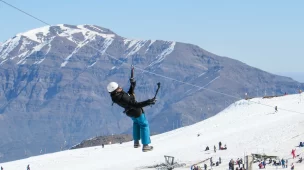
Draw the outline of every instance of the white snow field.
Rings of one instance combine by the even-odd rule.
[[[180,128],[169,132],[154,136],[151,139],[154,150],[150,152],[142,152],[140,148],[133,148],[133,142],[130,142],[121,144],[105,145],[105,147],[93,147],[81,149],[71,150],[31,157],[26,159],[10,162],[0,164],[6,170],[24,170],[29,163],[32,170],[121,170],[148,169],[147,166],[151,166],[165,162],[164,155],[174,156],[177,163],[186,163],[185,167],[174,169],[189,170],[191,165],[211,157],[216,161],[220,156],[222,159],[220,166],[213,167],[213,170],[227,170],[230,159],[244,158],[244,155],[255,153],[264,153],[268,155],[275,155],[285,159],[289,159],[289,170],[291,163],[296,162],[298,158],[292,160],[291,150],[296,148],[296,155],[300,154],[300,158],[304,153],[304,148],[297,147],[300,141],[304,141],[304,94],[296,94],[268,99],[257,98],[249,100],[242,100],[235,103],[213,117],[190,126]],[[218,151],[214,154],[213,147],[214,145],[218,148],[219,141],[227,145],[228,149]],[[295,163],[295,170],[304,170],[304,162],[300,163]],[[267,165],[265,169],[283,169],[278,167]],[[207,145],[210,147],[210,151],[204,151]],[[278,106],[278,112],[275,113],[274,106]],[[258,169],[258,164],[253,164],[254,169]],[[209,161],[207,161],[208,167],[209,170]],[[150,168],[151,170],[156,168]]]

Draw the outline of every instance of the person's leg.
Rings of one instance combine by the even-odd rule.
[[[139,141],[140,139],[140,126],[137,121],[137,119],[132,117],[133,123],[133,136],[134,144],[134,148],[136,148],[140,147]]]
[[[149,125],[144,113],[142,114],[141,115],[141,116],[137,118],[136,119],[139,125],[140,129],[140,135],[142,142],[143,145],[147,145],[151,143],[150,136],[150,132]]]
[[[142,152],[145,152],[153,150],[153,146],[149,146],[150,142],[151,144],[150,136],[150,132],[149,125],[144,113],[142,113],[140,117],[136,118],[137,121],[140,127],[140,135],[142,142],[143,146],[142,150],[144,151]]]

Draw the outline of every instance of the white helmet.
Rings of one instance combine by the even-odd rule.
[[[108,92],[110,93],[114,91],[118,88],[118,84],[115,82],[110,82],[107,87]]]

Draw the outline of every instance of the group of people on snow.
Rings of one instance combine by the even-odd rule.
[[[274,166],[282,166],[283,169],[288,168],[288,161],[289,163],[288,159],[284,159],[282,158],[281,160],[277,160],[270,158],[269,157],[269,161],[268,163],[266,162],[268,159],[264,159],[263,161],[259,161],[258,165],[259,169],[263,169],[267,167],[265,166],[268,164]],[[299,157],[299,155],[296,155],[296,149],[292,149],[291,153],[292,157],[292,159],[297,158],[295,157]],[[290,165],[290,169],[293,170],[294,170],[294,163],[291,163]],[[295,163],[302,163],[302,157],[300,157],[298,161]],[[229,167],[231,166],[229,163]],[[302,143],[303,145],[303,142]]]
[[[276,159],[269,158],[269,162],[268,159],[265,159],[261,161],[259,161],[258,165],[259,169],[265,169],[267,164],[274,166],[282,166],[282,168],[288,168],[288,159],[274,160]],[[229,170],[245,170],[244,165],[245,167],[245,165],[242,158],[238,158],[235,162],[232,158],[229,162]],[[219,159],[220,160],[215,163],[213,161],[211,156],[210,161],[210,165],[211,167],[216,165],[217,166],[222,162],[220,156]],[[296,149],[292,149],[291,153],[293,159],[297,157],[299,157],[299,155],[296,155]],[[218,146],[220,149],[221,150],[227,149],[226,144],[223,148],[222,143],[223,142],[219,142]],[[298,161],[295,163],[302,163],[302,157],[300,157]],[[294,164],[292,163],[293,164],[289,164],[291,169],[292,170],[294,170]],[[304,147],[304,142],[300,142],[299,148],[300,147]],[[207,168],[207,164],[204,164],[204,169],[206,170]],[[207,146],[205,150],[206,151],[210,150],[209,149],[209,146]],[[214,152],[216,152],[216,146],[214,146]],[[237,165],[237,167],[234,166]],[[198,168],[200,168],[199,165]],[[194,170],[196,170],[195,168]]]
[[[198,165],[193,165],[191,168],[191,170],[207,170],[207,166],[208,168],[207,164],[204,164],[203,169]]]
[[[237,158],[237,160],[235,161],[232,159],[230,160],[228,166],[229,166],[229,170],[244,170],[244,163],[242,158]],[[235,165],[237,165],[236,169],[235,166]]]
[[[288,159],[284,160],[282,157],[281,162],[282,168],[288,168]]]
[[[266,168],[266,160],[262,161],[258,164],[259,168],[259,169],[263,169]]]
[[[196,165],[193,165],[191,168],[191,170],[202,170],[200,166]]]
[[[220,166],[218,165],[222,163],[221,157],[219,157],[218,161],[214,162],[213,161],[212,156],[210,159],[210,164],[211,168],[213,166]]]
[[[221,157],[219,157],[218,162],[217,160],[214,164],[213,159],[212,157],[209,158],[210,164],[209,166],[211,167],[215,166],[219,166],[222,162]],[[191,170],[202,170],[202,168],[198,165],[193,165],[191,168]],[[207,163],[204,163],[203,168],[203,170],[207,170],[208,166]],[[208,160],[209,159],[205,160],[204,162]]]
[[[268,160],[266,159],[262,160],[264,161],[259,161],[258,167],[260,168],[258,169],[265,169],[267,164],[272,165],[273,166],[282,166],[282,168],[287,168],[288,166],[288,159],[283,159],[283,158],[280,160],[272,160],[272,158],[270,158],[268,162],[269,163],[265,162]]]
[[[219,145],[219,150],[226,150],[227,148],[226,143],[223,148],[222,144],[220,140]],[[206,146],[205,151],[208,151],[210,149],[209,146]],[[217,149],[215,145],[214,146],[214,152],[216,152],[216,148]]]

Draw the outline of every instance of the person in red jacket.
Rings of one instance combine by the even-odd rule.
[[[293,148],[291,153],[293,157],[293,160],[296,156],[295,151],[297,150],[294,149]]]

